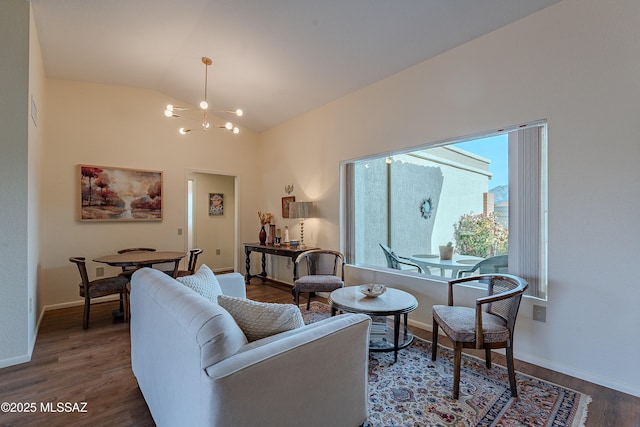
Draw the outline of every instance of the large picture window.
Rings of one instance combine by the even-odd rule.
[[[398,269],[447,278],[487,272],[508,272],[525,278],[530,284],[529,295],[545,299],[547,291],[547,176],[546,123],[536,123],[473,138],[436,144],[406,152],[391,153],[344,163],[342,171],[343,187],[343,212],[342,243],[348,263]],[[440,247],[453,247],[452,260],[440,255]],[[393,261],[382,247],[390,248],[399,263]]]

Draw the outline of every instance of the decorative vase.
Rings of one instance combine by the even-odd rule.
[[[266,243],[267,234],[263,224],[260,229],[259,236],[259,241],[261,245],[265,245]]]

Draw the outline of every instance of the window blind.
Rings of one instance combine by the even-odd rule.
[[[509,271],[525,279],[529,284],[528,295],[541,298],[546,297],[546,233],[541,232],[546,229],[546,183],[543,179],[546,166],[546,147],[544,135],[544,128],[540,126],[526,127],[509,133],[509,216],[510,220],[509,233]]]

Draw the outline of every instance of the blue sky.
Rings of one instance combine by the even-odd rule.
[[[489,167],[490,172],[494,175],[489,184],[489,188],[508,184],[508,134],[502,134],[494,136],[456,144],[457,147],[468,151],[491,160]]]

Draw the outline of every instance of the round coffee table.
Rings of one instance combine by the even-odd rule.
[[[385,318],[384,325],[374,322],[370,336],[370,351],[394,351],[394,362],[397,361],[398,350],[407,347],[413,340],[413,335],[407,325],[408,313],[416,309],[418,305],[416,298],[409,293],[388,287],[385,293],[377,297],[368,297],[358,291],[358,286],[350,286],[335,290],[330,294],[328,301],[331,307],[331,314],[335,315],[338,310],[351,313],[362,313],[371,316],[394,316],[394,326],[393,331],[387,331]],[[400,315],[404,315],[404,333],[400,336]]]

